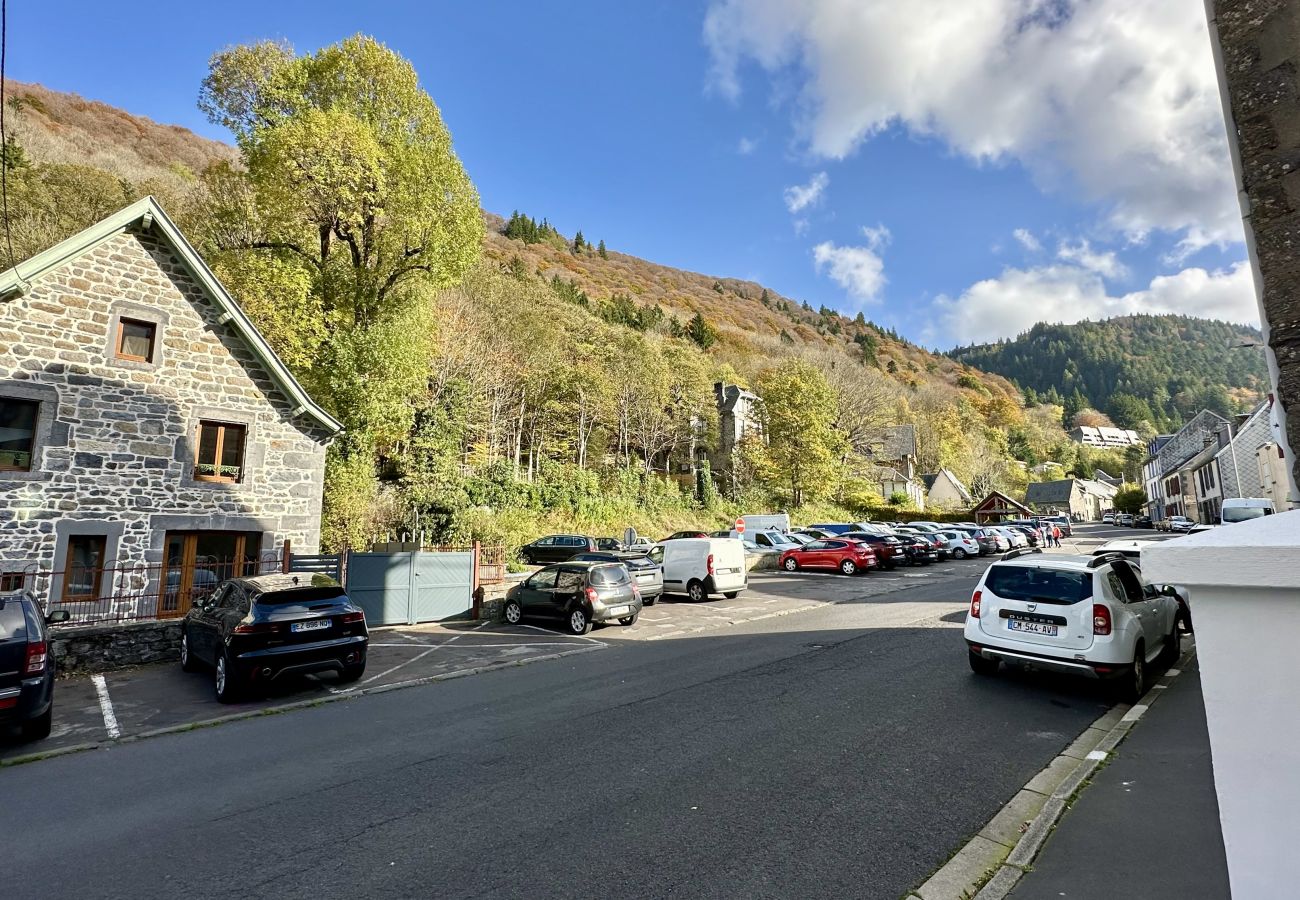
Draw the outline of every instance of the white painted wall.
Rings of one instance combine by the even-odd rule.
[[[1143,573],[1149,580],[1186,586],[1192,610],[1222,827],[1234,900],[1268,900],[1296,896],[1298,876],[1294,860],[1296,835],[1300,834],[1300,650],[1295,643],[1300,633],[1300,510],[1226,526],[1156,544],[1142,552]]]

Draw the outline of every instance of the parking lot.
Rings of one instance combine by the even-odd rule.
[[[513,626],[503,623],[457,623],[373,629],[366,677],[346,687],[336,685],[330,676],[296,678],[278,685],[271,694],[224,706],[215,700],[209,673],[182,673],[178,664],[163,664],[59,680],[53,729],[49,739],[24,745],[10,735],[0,736],[0,763],[46,753],[206,725],[410,685],[477,674],[495,669],[600,650],[615,644],[672,639],[751,622],[790,616],[835,604],[886,604],[896,602],[894,595],[913,587],[930,587],[929,597],[965,604],[971,580],[988,564],[988,559],[967,559],[848,577],[833,573],[765,571],[750,572],[749,590],[730,600],[719,597],[695,604],[680,596],[666,596],[645,609],[635,626],[603,625],[584,637],[569,636],[547,620],[532,620]],[[1094,525],[1077,531],[1075,538],[1066,540],[1062,552],[1088,553],[1107,540],[1122,537],[1157,537],[1151,533]]]

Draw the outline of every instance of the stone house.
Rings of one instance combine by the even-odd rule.
[[[908,424],[885,427],[876,438],[869,443],[865,456],[878,470],[877,475],[882,497],[887,500],[895,493],[905,494],[914,508],[921,509],[925,508],[925,488],[917,477],[918,447],[915,425]]]
[[[155,200],[147,197],[0,275],[0,589],[32,588],[50,604],[75,603],[74,614],[84,618],[169,616],[184,613],[193,589],[248,570],[281,552],[286,541],[303,553],[318,550],[325,449],[342,426],[313,402]]]
[[[1144,476],[1148,497],[1148,512],[1156,522],[1174,515],[1194,516],[1195,512],[1195,492],[1190,479],[1190,472],[1182,472],[1188,461],[1203,451],[1218,430],[1229,423],[1225,418],[1209,410],[1202,410],[1173,435],[1157,437],[1148,446],[1149,455],[1144,465]]]
[[[706,457],[718,484],[729,486],[734,492],[735,482],[735,455],[742,440],[748,436],[757,436],[761,434],[761,424],[758,418],[758,395],[738,386],[716,381],[714,388],[718,417],[718,434],[711,448],[699,447],[694,455],[693,465],[697,465]]]
[[[1113,509],[1113,499],[1118,490],[1115,486],[1097,481],[1085,479],[1063,479],[1049,482],[1032,482],[1027,486],[1025,503],[1040,513],[1066,514],[1081,521],[1099,521],[1105,512]]]
[[[927,491],[927,501],[931,506],[948,509],[969,508],[973,502],[973,497],[961,481],[948,469],[942,468],[936,473],[922,474],[921,479]]]

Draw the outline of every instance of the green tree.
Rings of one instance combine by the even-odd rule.
[[[687,325],[687,336],[702,349],[707,349],[716,343],[719,336],[716,330],[706,321],[701,313],[697,312]]]
[[[217,243],[222,249],[272,251],[302,266],[313,278],[328,324],[365,323],[378,317],[396,290],[412,279],[440,288],[456,283],[478,258],[484,233],[477,193],[451,147],[451,139],[435,102],[421,89],[411,64],[372,38],[360,35],[299,57],[286,45],[268,42],[233,47],[214,55],[200,95],[200,106],[210,120],[231,130],[240,149],[251,191],[242,207],[223,219],[220,213],[226,197],[213,197],[218,209]]]
[[[1126,483],[1118,490],[1113,499],[1113,505],[1116,511],[1135,514],[1143,512],[1148,499],[1143,488],[1135,484]]]
[[[608,254],[605,242],[602,238],[598,244],[597,251],[599,256],[603,259],[608,259]]]
[[[782,486],[787,490],[790,503],[798,507],[808,500],[829,496],[833,490],[844,441],[834,425],[838,409],[836,394],[821,371],[809,362],[796,359],[765,371],[758,380],[759,408],[767,454]]]
[[[575,254],[579,253],[589,246],[585,240],[584,236],[581,230],[578,230],[572,242],[572,252]]]

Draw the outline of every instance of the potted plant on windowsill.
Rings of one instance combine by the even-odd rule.
[[[200,481],[224,483],[238,483],[241,475],[241,467],[200,463],[195,466],[194,477],[196,481]]]

